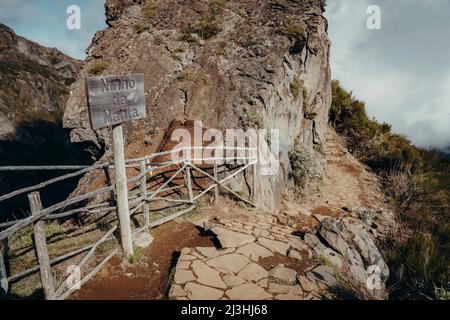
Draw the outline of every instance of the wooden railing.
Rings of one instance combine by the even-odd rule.
[[[87,167],[79,166],[0,167],[0,171],[45,170],[78,170],[41,183],[0,196],[0,202],[28,193],[31,214],[26,218],[0,223],[0,292],[6,295],[9,290],[9,285],[33,274],[39,272],[45,299],[65,299],[81,285],[87,282],[119,249],[116,240],[114,247],[107,256],[73,286],[66,285],[68,276],[56,285],[52,272],[52,267],[70,258],[83,254],[85,255],[77,265],[78,270],[87,265],[88,260],[93,257],[98,247],[105,242],[117,239],[115,232],[118,228],[117,222],[114,184],[110,181],[109,170],[114,167],[108,162]],[[172,220],[196,208],[196,201],[209,192],[213,192],[215,200],[219,197],[219,188],[223,188],[238,199],[254,207],[252,200],[243,197],[227,186],[231,180],[251,167],[253,176],[252,196],[255,190],[256,149],[248,148],[224,147],[224,151],[233,153],[233,157],[205,157],[198,158],[188,157],[172,161],[174,153],[196,151],[196,146],[151,154],[146,157],[126,160],[126,166],[139,170],[137,175],[127,178],[129,189],[129,202],[130,216],[143,215],[143,223],[133,230],[134,234],[150,229]],[[57,221],[66,220],[81,214],[103,218],[109,218],[113,226],[95,243],[78,248],[53,259],[49,258],[45,232],[45,223],[50,220]],[[107,185],[81,195],[70,197],[63,201],[44,208],[41,203],[39,190],[64,180],[94,172],[99,170],[107,174],[109,179]],[[31,225],[38,265],[13,275],[8,274],[2,251],[7,247],[6,243],[11,235]],[[173,211],[155,220],[150,213],[163,211]],[[92,198],[104,194],[109,198],[99,203],[93,203]],[[209,181],[208,185],[196,183],[196,188],[192,187],[194,178]],[[167,161],[154,162],[154,159],[163,156],[171,156]],[[157,205],[168,203],[161,208]]]

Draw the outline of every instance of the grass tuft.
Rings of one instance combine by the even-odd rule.
[[[89,68],[88,73],[91,75],[99,75],[104,71],[105,71],[107,67],[107,63],[103,61],[98,61],[100,62],[96,62]]]

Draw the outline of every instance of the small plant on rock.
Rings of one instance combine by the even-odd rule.
[[[372,224],[373,220],[373,219],[377,214],[378,213],[372,210],[364,210],[358,214],[359,218],[367,225],[369,226]]]
[[[287,26],[278,29],[278,31],[281,35],[285,36],[291,40],[293,41],[297,41],[302,42],[306,41],[306,32],[304,28],[300,25],[297,23],[293,21],[289,21],[286,25]]]
[[[292,94],[295,100],[297,100],[300,94],[304,88],[304,81],[300,79],[296,76],[290,85],[290,91]]]
[[[179,75],[177,79],[180,81],[192,81],[193,79],[193,75],[191,71],[185,71],[183,72]]]
[[[442,287],[436,287],[435,285],[435,296],[437,300],[450,300],[450,291]]]
[[[184,50],[180,48],[177,48],[173,53],[172,51],[171,58],[174,60],[178,61],[182,61],[182,60],[178,53],[182,53]]]
[[[318,179],[323,176],[324,168],[324,163],[323,156],[312,148],[305,145],[301,145],[295,149],[291,150],[288,154],[291,167],[291,171],[289,177],[294,180],[295,184],[303,187],[311,180]]]
[[[139,34],[148,30],[149,28],[146,26],[140,23],[137,23],[133,25],[133,28],[136,33]]]
[[[155,36],[154,40],[154,44],[160,46],[158,45],[162,45],[164,43],[162,37],[160,36]]]
[[[129,261],[130,263],[134,264],[139,262],[142,257],[142,249],[140,248],[134,248],[134,252],[133,255],[130,256]]]
[[[212,83],[211,77],[209,75],[205,74],[202,76],[202,80],[203,82],[206,86],[210,86]]]
[[[225,7],[224,1],[220,0],[211,0],[208,5],[208,10],[202,13],[202,17],[199,21],[194,24],[190,24],[182,30],[182,35],[180,39],[191,43],[198,43],[199,39],[207,40],[212,38],[218,34],[221,30],[217,23],[216,18],[223,10]]]
[[[143,17],[148,21],[153,19],[155,17],[157,10],[157,6],[155,3],[151,2],[144,7],[142,13]]]
[[[256,128],[260,129],[264,128],[264,121],[261,115],[257,114],[249,114],[247,118],[247,120],[248,122],[253,124]]]
[[[100,61],[93,64],[88,71],[89,74],[94,75],[100,75],[107,67],[107,63],[103,61]]]

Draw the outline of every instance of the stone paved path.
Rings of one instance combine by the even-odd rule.
[[[218,300],[259,300],[270,299],[289,300],[320,299],[323,291],[326,287],[314,273],[314,270],[306,270],[299,272],[279,264],[267,270],[259,263],[261,259],[279,255],[285,256],[299,260],[312,257],[312,252],[291,227],[278,223],[276,216],[261,213],[248,215],[242,219],[219,218],[211,227],[211,231],[216,234],[222,248],[208,247],[187,248],[183,249],[177,263],[172,286],[169,292],[169,299],[188,300],[201,300],[205,299]]]

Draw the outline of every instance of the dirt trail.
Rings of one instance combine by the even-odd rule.
[[[370,172],[368,168],[355,159],[342,145],[340,137],[329,127],[325,135],[326,141],[326,146],[324,150],[326,161],[326,167],[323,179],[315,183],[311,189],[312,191],[304,197],[300,205],[307,212],[325,215],[331,215],[344,212],[343,207],[355,212],[363,209],[380,210],[386,209],[386,201],[381,190],[380,182],[376,175]]]
[[[71,297],[71,299],[78,300],[122,300],[165,299],[167,295],[167,290],[169,285],[170,273],[172,267],[176,261],[181,250],[186,246],[197,246],[210,247],[214,246],[210,236],[201,234],[200,230],[192,223],[183,222],[179,223],[175,222],[170,222],[154,230],[153,234],[154,240],[151,246],[141,252],[137,263],[122,263],[119,256],[115,256],[98,274]]]
[[[213,238],[209,235],[201,234],[201,229],[188,222],[174,221],[155,229],[153,244],[143,252],[139,263],[133,265],[121,263],[117,256],[97,276],[74,295],[71,299],[167,299],[171,271],[181,250],[186,247],[214,247]],[[296,223],[296,229],[300,231],[305,228],[310,229],[316,227],[319,223],[316,215],[339,217],[344,215],[353,214],[363,209],[382,210],[387,210],[388,207],[380,189],[380,183],[377,177],[351,155],[342,145],[338,136],[331,128],[326,133],[326,147],[324,151],[326,160],[326,169],[324,177],[310,188],[310,192],[300,202],[292,200],[284,200],[282,212],[291,216]],[[244,223],[244,209],[224,199],[220,206],[204,209],[205,217],[210,219],[216,216],[234,218]]]

